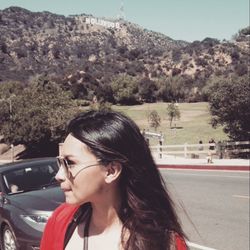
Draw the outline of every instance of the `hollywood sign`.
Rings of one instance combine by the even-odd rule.
[[[101,19],[89,17],[87,17],[86,20],[85,20],[87,24],[94,24],[103,26],[107,28],[114,28],[119,29],[120,27],[120,23],[118,22],[114,22]]]

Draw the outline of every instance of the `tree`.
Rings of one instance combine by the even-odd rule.
[[[131,105],[139,103],[138,90],[138,83],[136,78],[134,77],[129,76],[125,74],[122,74],[112,80],[111,85],[111,86],[113,93],[114,98],[117,103],[127,105]]]
[[[169,77],[167,78],[163,77],[158,80],[156,84],[158,87],[159,88],[158,93],[158,99],[168,102],[170,102],[178,100],[178,101],[185,98],[185,90],[186,92],[185,84],[185,80],[183,77],[179,76],[174,76],[176,77]]]
[[[234,35],[233,34],[233,38],[232,36],[233,40],[239,41],[244,40],[249,34],[250,36],[250,26],[247,27],[242,29],[238,31],[238,33]]]
[[[157,111],[154,110],[150,112],[148,116],[148,118],[149,126],[154,128],[155,132],[156,131],[158,127],[159,127],[161,123],[161,119]]]
[[[23,89],[17,94],[8,95],[6,89],[9,89],[10,86],[3,85],[5,89],[2,90],[2,84],[0,89],[1,99],[5,101],[5,103],[11,100],[11,110],[1,105],[0,112],[0,121],[1,125],[0,130],[0,134],[4,136],[5,141],[14,145],[21,144],[25,145],[27,151],[32,152],[32,156],[55,155],[57,150],[57,144],[62,141],[64,134],[66,122],[79,110],[71,99],[68,93],[64,91],[56,84],[47,80],[41,79],[36,82]],[[8,84],[12,86],[14,84]]]
[[[178,105],[174,103],[170,103],[169,105],[168,103],[167,110],[167,115],[170,122],[170,128],[172,128],[172,124],[173,120],[178,119],[180,119],[180,111],[178,106],[176,106]]]
[[[155,82],[151,80],[148,78],[144,78],[140,80],[138,86],[138,90],[141,100],[147,102],[155,102],[156,100],[156,96],[157,88]]]
[[[210,112],[212,116],[211,121],[212,126],[215,128],[219,125],[222,125],[225,133],[227,133],[231,139],[236,140],[250,140],[250,108],[250,100],[249,96],[250,90],[250,84],[249,80],[248,75],[246,75],[239,77],[231,75],[230,77],[226,78],[218,78],[213,81],[210,85],[208,89],[208,99],[210,108]]]

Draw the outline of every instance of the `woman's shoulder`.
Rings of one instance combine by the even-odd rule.
[[[69,224],[78,208],[78,206],[74,206],[64,203],[62,204],[56,208],[50,217],[45,227],[42,238],[40,248],[41,250],[56,249],[63,249],[63,242],[65,234],[66,231]]]

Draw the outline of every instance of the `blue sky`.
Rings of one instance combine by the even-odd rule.
[[[179,39],[188,41],[201,40],[207,37],[230,40],[233,34],[237,33],[239,29],[249,26],[249,0],[143,0],[123,0],[126,20],[138,24],[147,29],[160,32],[174,39]],[[49,11],[53,13],[61,14],[65,15],[86,13],[87,14],[92,14],[97,17],[105,17],[114,18],[118,15],[121,4],[121,0],[0,0],[0,10],[12,6],[19,6],[34,11]]]

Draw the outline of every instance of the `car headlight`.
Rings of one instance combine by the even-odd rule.
[[[49,216],[47,215],[22,215],[21,217],[26,221],[32,223],[46,223],[48,219]]]
[[[20,215],[20,216],[23,220],[26,223],[33,228],[39,231],[43,231],[43,230],[48,219],[50,215],[48,214],[40,214],[34,215],[35,214],[31,215]]]

